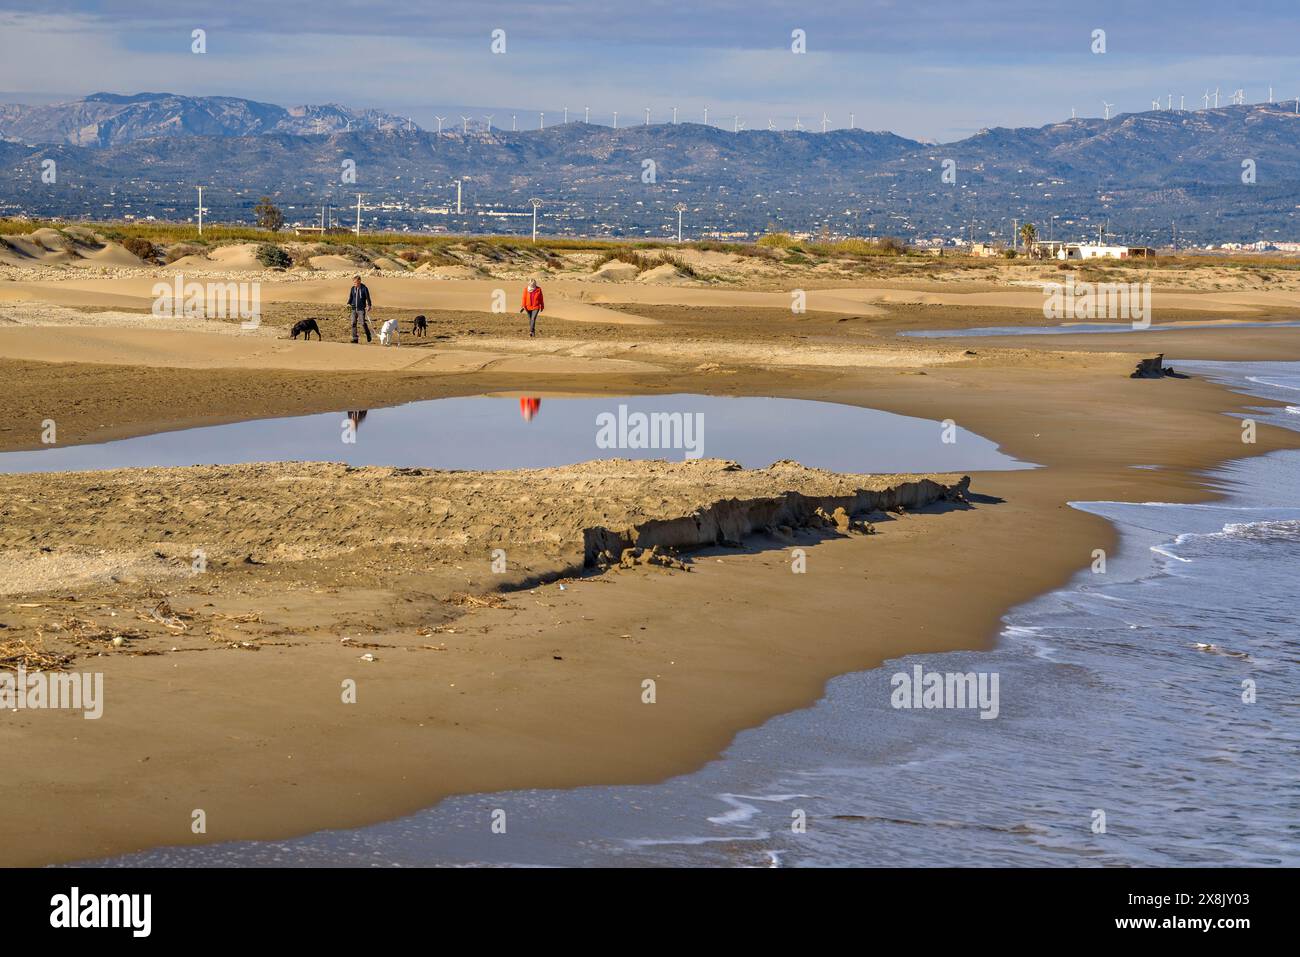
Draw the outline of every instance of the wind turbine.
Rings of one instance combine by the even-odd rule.
[[[703,119],[704,125],[708,125],[708,108],[706,105],[703,110]]]
[[[798,131],[803,131],[803,126],[801,122],[801,118],[798,114],[796,117],[795,130]]]
[[[1167,98],[1166,109],[1168,110],[1172,110],[1172,94],[1171,92],[1167,94]]]
[[[1103,104],[1105,112],[1104,118],[1109,121],[1110,115],[1110,110],[1115,104],[1108,103],[1103,100]]]
[[[1209,96],[1210,96],[1208,88],[1203,95],[1203,108],[1208,110],[1209,106]]]
[[[590,107],[584,107],[584,123],[589,123],[589,117]]]
[[[512,132],[517,132],[517,115],[512,115]]]
[[[733,132],[738,133],[740,128],[739,117],[738,115],[733,115]]]
[[[1160,108],[1158,98],[1152,101],[1152,110],[1158,111]]]
[[[563,124],[567,126],[568,118],[568,107],[564,105],[563,110]]]
[[[774,124],[772,118],[768,118],[767,122],[769,131],[773,131],[775,129]]]
[[[651,109],[648,106],[645,110],[645,124],[643,125],[650,126],[650,121]]]
[[[488,133],[492,132],[491,131],[491,126],[492,120],[494,115],[490,114],[484,116],[486,123],[486,128]]]
[[[618,117],[618,112],[616,109],[613,113],[613,128],[616,130],[618,127],[617,123]]]
[[[462,115],[461,117],[463,122],[463,134],[467,135],[468,127],[468,122],[470,117]]]
[[[1245,97],[1244,90],[1239,88],[1233,95],[1233,100],[1236,105],[1244,105],[1244,101]]]
[[[824,134],[827,130],[827,126],[829,121],[828,115],[824,111],[821,121],[822,131]]]
[[[675,125],[677,124],[678,107],[674,106],[672,109],[672,124]]]
[[[440,135],[442,130],[442,124],[446,117],[438,116],[434,117],[437,122],[437,134]]]
[[[1180,112],[1185,111],[1185,95],[1180,95]]]
[[[1213,94],[1214,98],[1214,108],[1217,109],[1219,108],[1220,89],[1216,86],[1216,89]]]
[[[544,116],[545,116],[544,112],[539,112],[539,130],[544,130]]]
[[[855,115],[852,111],[850,114],[850,122],[849,129],[855,129]]]

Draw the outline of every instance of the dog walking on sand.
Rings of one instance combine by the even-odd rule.
[[[359,343],[358,332],[358,321],[364,329],[367,342],[372,342],[372,336],[368,321],[369,312],[372,306],[372,300],[367,286],[363,284],[359,275],[354,277],[347,304],[351,311],[351,340],[353,344]]]
[[[535,279],[529,279],[527,286],[524,291],[521,312],[527,313],[529,320],[529,337],[535,337],[537,317],[545,308],[542,290]]]

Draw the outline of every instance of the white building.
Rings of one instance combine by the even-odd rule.
[[[1154,250],[1148,247],[1132,247],[1124,245],[1117,245],[1090,243],[1040,243],[1034,244],[1049,256],[1061,260],[1104,258],[1122,259],[1137,258],[1154,258]]]

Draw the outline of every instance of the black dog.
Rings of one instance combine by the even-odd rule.
[[[305,340],[309,340],[312,333],[315,332],[319,340],[323,339],[316,319],[312,318],[308,318],[297,321],[291,328],[291,338],[296,340],[301,333]]]
[[[412,328],[412,333],[417,336],[427,336],[427,332],[428,324],[425,315],[419,315],[414,318]]]

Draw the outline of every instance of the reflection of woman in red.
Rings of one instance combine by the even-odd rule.
[[[520,397],[520,407],[521,415],[525,421],[531,421],[538,413],[540,409],[541,397]]]

